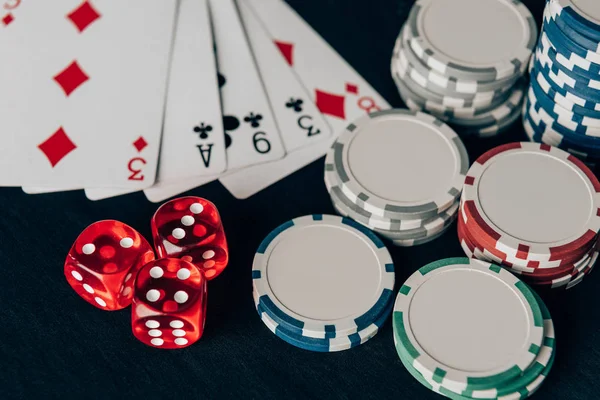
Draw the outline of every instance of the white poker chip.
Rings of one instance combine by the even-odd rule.
[[[311,215],[294,219],[282,225],[269,234],[261,244],[255,255],[252,276],[257,308],[261,314],[265,312],[282,327],[275,333],[292,344],[318,351],[328,351],[331,339],[351,336],[366,329],[373,324],[380,325],[391,310],[392,296],[395,279],[393,262],[388,251],[380,240],[370,231],[350,219],[327,215]]]
[[[333,145],[331,149],[334,169],[339,179],[339,185],[346,197],[373,215],[394,219],[424,219],[436,216],[454,204],[460,195],[462,184],[469,164],[467,152],[461,140],[452,129],[432,116],[419,112],[395,109],[370,114],[350,124]]]

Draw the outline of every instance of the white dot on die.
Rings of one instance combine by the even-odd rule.
[[[95,301],[101,306],[104,307],[106,306],[106,302],[102,299],[98,297],[95,297]]]
[[[149,320],[144,324],[149,328],[157,328],[161,325],[160,324],[158,321],[154,320]]]
[[[190,270],[185,268],[180,268],[177,273],[177,277],[181,280],[185,280],[189,278],[191,274]]]
[[[174,340],[175,344],[182,346],[187,344],[188,342],[188,340],[184,338],[178,338]]]
[[[215,256],[215,252],[212,250],[207,250],[209,251],[205,251],[202,256],[204,260],[213,258]]]
[[[128,296],[131,292],[131,287],[125,287],[122,293],[124,296]]]
[[[152,277],[157,279],[162,277],[164,273],[163,269],[157,266],[153,267],[152,267],[149,272],[151,276]]]
[[[73,270],[71,273],[72,277],[79,281],[82,281],[83,279],[82,275],[78,272]]]
[[[91,243],[90,243],[83,245],[82,252],[87,255],[88,255],[92,254],[95,250],[95,245]]]
[[[153,337],[158,337],[162,335],[162,331],[161,331],[157,329],[152,329],[148,331],[148,334]]]
[[[173,328],[182,328],[184,325],[183,321],[175,320],[170,322],[170,326]]]
[[[83,288],[89,293],[92,294],[94,293],[94,289],[89,285],[87,284],[83,284]]]
[[[128,273],[125,278],[125,282],[126,282],[132,277],[132,273]]]
[[[172,232],[173,237],[177,239],[181,239],[185,237],[185,232],[183,229],[179,228],[175,228]]]
[[[201,213],[202,212],[204,208],[203,207],[200,203],[195,203],[191,205],[190,208],[189,208],[192,213],[197,214]]]
[[[132,239],[128,237],[121,239],[120,244],[121,247],[126,248],[130,248],[134,243],[133,239]]]
[[[160,297],[160,293],[159,291],[155,289],[150,289],[146,294],[146,299],[151,302],[153,302],[157,301]]]
[[[187,293],[184,291],[177,291],[174,295],[174,299],[176,302],[181,304],[186,302],[187,301],[189,297]]]
[[[181,219],[181,223],[186,226],[189,226],[193,225],[195,221],[193,217],[191,216],[183,216]]]
[[[157,346],[161,346],[164,342],[164,340],[159,338],[154,338],[150,341],[153,345]]]
[[[178,329],[174,329],[172,332],[173,335],[177,337],[181,337],[186,335],[186,332],[184,330]]]

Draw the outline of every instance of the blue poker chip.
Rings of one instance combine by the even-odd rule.
[[[591,51],[600,53],[600,41],[595,40],[580,32],[569,24],[562,15],[562,10],[558,7],[554,1],[548,1],[546,4],[546,8],[550,17],[558,26],[562,32],[574,42]]]
[[[570,71],[584,77],[588,77],[594,79],[600,79],[600,65],[595,64],[583,58],[579,55],[557,47],[549,38],[545,31],[542,31],[538,41],[537,49],[549,56],[554,64],[559,68],[566,71]]]
[[[393,306],[393,296],[391,296],[381,314],[367,326],[357,332],[344,336],[321,338],[315,338],[303,336],[292,330],[284,324],[279,324],[266,307],[255,298],[255,307],[262,321],[276,336],[290,344],[299,348],[306,350],[318,352],[333,352],[345,350],[359,346],[374,337],[387,320],[391,313]]]
[[[263,240],[255,255],[252,273],[255,302],[288,336],[330,341],[336,339],[344,340],[349,336],[368,329],[383,313],[391,299],[395,280],[394,266],[389,252],[375,234],[356,222],[346,218],[328,215],[311,215],[293,219],[275,229]]]
[[[575,133],[590,136],[600,136],[600,119],[586,117],[566,109],[554,101],[544,91],[538,81],[539,75],[534,72],[530,85],[530,92],[533,92],[540,106],[547,112],[554,117],[559,124]]]
[[[559,123],[575,132],[586,135],[595,136],[600,136],[600,119],[587,117],[567,109],[562,106],[547,95],[540,84],[540,81],[547,83],[540,76],[541,72],[534,69],[531,77],[530,90],[534,92],[537,99],[540,104],[545,110],[556,118]]]
[[[526,106],[530,113],[531,114],[535,112],[535,123],[537,125],[543,130],[549,129],[557,133],[561,136],[568,139],[571,143],[577,143],[588,148],[595,148],[600,147],[600,138],[598,138],[577,133],[559,124],[553,116],[541,104],[533,88],[533,83],[528,93]],[[540,96],[539,97],[544,98],[544,96]],[[532,119],[534,116],[531,115]]]
[[[553,0],[548,0],[557,14],[561,18],[574,29],[586,36],[600,42],[600,3],[596,1]]]
[[[583,144],[575,142],[552,129],[552,127],[542,122],[538,124],[531,115],[531,107],[528,100],[524,106],[523,115],[523,123],[524,129],[529,139],[535,142],[548,144],[559,148],[577,156],[584,161],[597,161],[600,157],[600,148],[587,147]]]
[[[555,66],[548,57],[538,52],[532,57],[534,68],[539,71],[553,88],[557,91],[569,92],[583,99],[600,104],[600,80],[586,78],[571,72],[566,72]],[[600,111],[598,111],[596,117],[600,117]]]
[[[551,86],[544,74],[534,68],[531,75],[530,85],[535,87],[536,91],[541,91],[550,99],[554,102],[561,104],[562,107],[576,113],[593,118],[596,118],[600,110],[600,103],[590,101],[570,91],[563,89],[558,89],[552,86]]]
[[[550,16],[548,7],[545,8],[543,22],[543,29],[549,39],[556,47],[558,52],[562,54],[576,54],[582,58],[596,65],[600,64],[600,54],[594,52],[580,45],[572,40],[566,35],[564,33]]]

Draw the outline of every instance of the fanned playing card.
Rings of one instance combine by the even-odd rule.
[[[224,171],[227,163],[226,158],[225,139],[223,127],[211,22],[206,0],[180,0],[167,93],[163,134],[156,184],[184,180],[191,177],[212,176]],[[86,196],[91,200],[98,200],[128,193],[128,191],[98,188],[85,188]]]
[[[91,186],[103,187],[146,188],[154,182],[160,138],[169,51],[171,45],[176,4],[176,0],[133,0],[123,3],[104,0],[58,0],[52,1],[31,0],[21,3],[11,11],[11,22],[3,27],[0,36],[0,47],[11,61],[3,63],[3,72],[0,76],[0,109],[9,111],[2,116],[5,145],[0,150],[0,186],[78,187]]]
[[[330,140],[289,153],[285,159],[227,174],[219,180],[237,198],[243,199],[251,196],[324,155],[337,134],[343,130],[349,122],[369,112],[389,108],[389,104],[345,61],[292,9],[282,0],[245,0],[245,4],[252,7],[283,56],[312,95],[312,99],[326,119],[335,134]]]

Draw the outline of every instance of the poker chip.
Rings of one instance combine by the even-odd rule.
[[[334,207],[338,213],[355,221],[398,246],[411,246],[429,242],[442,235],[458,216],[458,205],[464,179],[469,163],[467,152],[461,140],[451,128],[431,115],[416,111],[393,109],[369,114],[352,123],[341,133],[328,152],[325,160],[324,181]]]
[[[503,270],[491,264],[463,259],[448,259],[429,264],[413,274],[401,288],[394,307],[393,322],[395,349],[403,365],[412,376],[428,389],[452,399],[474,399],[523,398],[531,396],[541,386],[553,365],[556,352],[554,325],[550,313],[541,298],[521,282],[512,280],[509,274],[497,273]],[[428,296],[464,285],[466,294],[479,289],[468,284],[478,280],[484,281],[491,288],[498,286],[501,290],[493,290],[480,298],[485,299],[485,305],[470,301],[469,295],[459,296],[447,291],[451,303],[442,305],[442,310],[436,309],[440,302],[435,299],[427,305],[424,301]],[[452,385],[447,371],[452,370],[452,376],[466,377],[474,371],[483,371],[514,360],[518,360],[509,376],[493,375],[490,380],[472,376],[470,382],[478,383],[479,389],[461,388],[468,385]],[[503,308],[502,298],[510,299],[507,305],[519,310],[511,318],[527,314],[518,324],[497,326],[502,322],[494,319],[495,315],[505,315],[509,310]],[[458,325],[455,318],[447,324],[452,330],[461,331],[456,334],[447,332],[445,327],[437,332],[433,329],[418,329],[429,318],[435,323],[442,323],[445,319],[456,317],[458,312]],[[435,359],[442,367],[432,374],[424,367],[421,359],[429,361],[419,350]],[[532,338],[536,342],[533,348],[534,356],[527,355],[518,345],[529,342]],[[496,356],[496,337],[499,341],[498,346],[508,346],[507,357]],[[468,312],[481,306],[483,319],[474,319]],[[511,343],[509,339],[512,335],[526,339],[521,343]],[[448,315],[443,315],[443,309],[455,305]],[[526,329],[534,326],[534,335],[529,335]],[[483,348],[479,353],[474,353],[474,345]],[[460,280],[451,279],[463,274],[467,277]],[[537,347],[539,340],[540,327],[542,331],[541,345]],[[412,339],[416,340],[420,346],[412,346]],[[469,357],[465,357],[459,352],[464,349]],[[475,369],[478,363],[483,364],[481,369]],[[436,320],[441,315],[442,321]]]
[[[576,157],[558,148],[545,144],[523,142],[506,144],[492,149],[477,159],[468,171],[463,188],[458,218],[458,236],[462,247],[468,257],[495,263],[518,275],[530,284],[543,287],[568,289],[579,283],[592,271],[598,256],[600,221],[600,183],[590,170]],[[524,122],[527,134],[535,138],[536,132],[529,115],[531,110],[525,110]]]
[[[328,352],[344,350],[362,344],[374,336],[391,312],[395,279],[393,262],[388,251],[376,235],[351,219],[328,215],[311,215],[297,218],[283,224],[271,232],[260,245],[255,255],[252,272],[255,306],[262,320],[269,329],[279,337],[294,346],[313,351]]]
[[[571,0],[547,0],[544,12],[544,20],[541,33],[530,67],[530,86],[527,92],[522,121],[527,136],[532,141],[555,146],[576,156],[596,171],[600,164],[600,57],[600,27],[598,23],[600,16],[600,6],[594,2],[575,2]]]
[[[399,290],[394,307],[393,326],[396,349],[401,360],[412,375],[432,389],[451,398],[495,398],[530,388],[534,392],[538,378],[546,368],[554,351],[554,333],[551,319],[546,309],[540,305],[541,300],[517,277],[495,264],[466,258],[451,258],[430,263],[412,274]]]
[[[462,0],[447,2],[420,0],[415,3],[407,21],[396,41],[391,62],[391,72],[401,97],[409,109],[426,111],[452,126],[462,136],[491,137],[503,133],[518,119],[526,90],[521,77],[526,71],[537,37],[537,27],[529,10],[520,1],[488,0]],[[498,31],[511,31],[511,35],[497,35],[492,27],[498,25]]]

